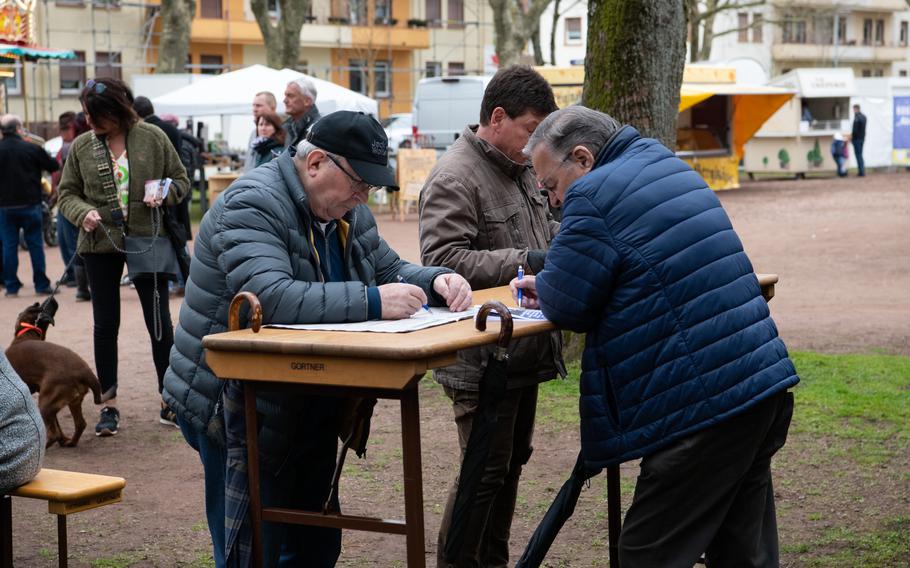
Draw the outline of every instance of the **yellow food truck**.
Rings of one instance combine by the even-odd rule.
[[[736,83],[736,69],[725,67],[686,65],[681,92],[677,125],[677,154],[703,176],[713,190],[735,189],[739,187],[739,164],[743,157],[745,144],[780,107],[793,97],[794,92],[789,89]],[[584,69],[580,67],[563,68],[551,67],[536,68],[553,86],[557,104],[561,107],[580,102],[584,80]]]

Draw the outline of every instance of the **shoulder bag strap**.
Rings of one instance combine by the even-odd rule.
[[[92,148],[97,170],[104,191],[108,201],[112,219],[115,225],[122,230],[124,229],[124,219],[117,188],[112,171],[110,155],[106,144],[93,133],[91,135]]]

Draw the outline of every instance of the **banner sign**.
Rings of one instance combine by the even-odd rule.
[[[34,16],[36,0],[0,0],[0,42],[16,44],[33,45],[35,41],[34,30]]]
[[[910,96],[893,97],[894,111],[893,136],[893,163],[896,165],[910,165]]]

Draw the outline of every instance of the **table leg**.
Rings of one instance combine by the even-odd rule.
[[[619,560],[618,545],[621,528],[621,508],[620,471],[617,465],[607,467],[608,511],[608,531],[609,553],[609,562],[610,568],[619,568]]]
[[[409,568],[425,568],[424,527],[422,482],[422,468],[418,390],[416,386],[406,390],[401,399],[403,459],[406,533],[407,563]]]
[[[262,539],[262,517],[260,487],[260,476],[258,442],[258,428],[256,412],[256,402],[255,383],[251,381],[244,381],[244,400],[248,472],[249,496],[249,509],[252,533],[252,563],[254,567],[261,568],[263,560]]]
[[[0,568],[12,568],[13,553],[12,548],[12,522],[11,499],[10,495],[3,495],[0,499]]]
[[[59,568],[67,568],[68,564],[68,552],[67,533],[66,516],[57,514],[58,534],[58,564]]]

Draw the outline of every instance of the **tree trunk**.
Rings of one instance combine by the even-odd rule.
[[[268,12],[268,0],[251,0],[250,6],[262,35],[267,54],[267,66],[277,69],[287,68],[294,69],[298,65],[300,48],[300,33],[308,11],[310,0],[280,0],[280,16],[274,23]]]
[[[717,0],[707,0],[706,5],[706,10],[707,14],[704,18],[701,25],[702,35],[701,46],[698,52],[696,61],[706,61],[710,60],[714,35],[714,24],[717,6]]]
[[[539,21],[542,13],[552,0],[531,0],[527,10],[521,0],[488,0],[493,11],[494,27],[494,44],[500,68],[504,67],[516,62],[524,51],[528,42],[535,38],[535,34],[539,34]],[[539,36],[535,46],[535,57],[542,65],[542,58],[538,59]]]
[[[697,61],[698,53],[698,47],[700,43],[700,27],[701,21],[699,15],[698,4],[698,0],[685,0],[685,4],[689,47],[689,62],[693,62]]]
[[[656,138],[669,148],[675,148],[676,136],[676,122],[685,58],[686,23],[683,2],[676,0],[591,0],[589,6],[590,20],[588,35],[585,81],[583,97],[585,106],[608,113],[622,123],[631,124],[645,136]]]
[[[158,46],[158,58],[155,73],[185,73],[190,41],[191,23],[195,15],[196,7],[196,0],[161,0],[161,7],[162,31]]]
[[[556,65],[556,38],[558,22],[560,16],[559,9],[561,0],[553,0],[553,12],[551,28],[550,43],[550,64],[554,66]],[[906,1],[910,2],[910,0]]]
[[[545,64],[543,55],[542,50],[539,24],[532,34],[532,43],[535,65],[541,66]]]
[[[511,0],[490,0],[490,5],[493,11],[494,27],[494,44],[495,50],[498,60],[498,66],[502,68],[512,64],[517,58],[517,54],[514,50],[511,31],[513,24],[509,4]]]

